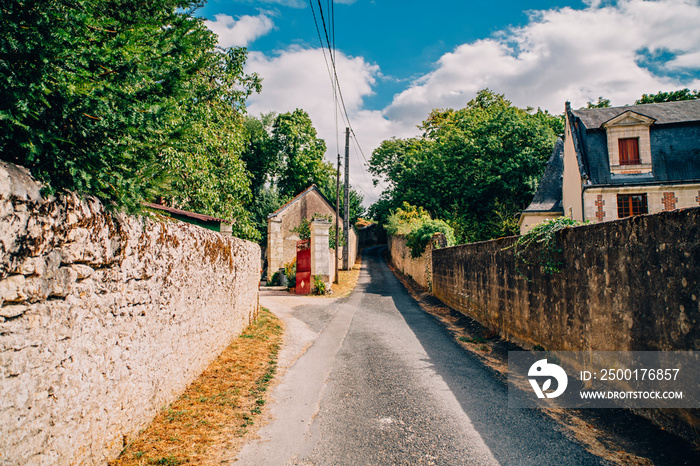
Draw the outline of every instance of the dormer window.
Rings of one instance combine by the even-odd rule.
[[[653,124],[655,120],[629,110],[601,125],[606,129],[610,170],[613,175],[647,174],[652,172],[652,166],[649,127]]]
[[[637,165],[641,164],[639,152],[639,137],[633,138],[618,138],[619,160],[619,165]]]

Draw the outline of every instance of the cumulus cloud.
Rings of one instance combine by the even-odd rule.
[[[322,48],[304,48],[296,46],[269,56],[259,52],[250,52],[246,68],[246,72],[257,72],[263,79],[263,89],[261,94],[249,97],[247,106],[249,114],[256,115],[273,111],[280,113],[288,112],[300,108],[307,111],[320,137],[325,140],[328,148],[327,159],[335,163],[337,152],[344,154],[344,124],[342,115],[338,114],[338,134],[336,128],[331,81]],[[372,88],[379,75],[379,68],[360,57],[352,57],[337,51],[336,67],[346,108],[360,147],[368,160],[372,151],[382,140],[395,136],[405,136],[416,132],[414,128],[405,128],[385,118],[380,110],[368,110],[363,107],[364,98],[372,94]],[[353,142],[351,153],[351,183],[370,196],[365,196],[370,203],[376,200],[377,193],[363,167],[364,159]]]
[[[241,46],[244,47],[260,37],[271,31],[274,27],[274,23],[271,17],[274,15],[270,12],[262,12],[256,16],[244,15],[237,18],[224,14],[217,14],[212,22],[209,20],[205,21],[206,26],[214,32],[219,38],[218,42],[221,47]]]
[[[434,71],[413,82],[409,88],[397,95],[385,114],[392,119],[419,121],[433,108],[461,108],[482,88],[487,87],[504,94],[517,105],[541,107],[560,114],[567,99],[575,106],[581,106],[602,96],[611,99],[614,106],[632,103],[644,93],[700,86],[699,78],[679,78],[677,72],[700,68],[700,6],[695,1],[677,0],[653,1],[625,0],[611,5],[598,1],[588,1],[589,7],[582,10],[564,8],[530,13],[530,22],[525,26],[505,31],[491,38],[461,45],[439,59]],[[669,55],[675,58],[664,61],[660,59],[649,65],[649,57],[659,57]]]
[[[613,105],[631,104],[643,94],[685,88],[700,89],[700,5],[694,0],[622,0],[617,2],[588,0],[584,9],[564,8],[530,12],[530,20],[525,26],[506,30],[491,37],[458,46],[438,60],[433,71],[413,81],[385,109],[367,109],[364,102],[381,76],[379,67],[359,57],[351,57],[338,52],[337,65],[344,97],[352,125],[367,159],[383,140],[417,135],[416,126],[435,108],[462,108],[479,90],[487,87],[505,95],[519,107],[541,107],[555,114],[561,114],[567,99],[576,109],[602,96],[611,100]],[[309,113],[320,135],[328,144],[328,159],[334,161],[337,151],[344,151],[343,129],[345,125],[339,117],[340,134],[336,136],[332,88],[321,49],[294,47],[267,56],[259,52],[250,52],[246,71],[259,73],[264,78],[262,94],[249,98],[249,112],[254,115],[271,111],[284,112],[302,108]],[[353,144],[351,168],[352,183],[369,194],[366,204],[373,202],[381,190],[373,188],[361,165],[364,161]]]

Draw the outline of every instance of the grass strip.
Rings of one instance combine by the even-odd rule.
[[[109,464],[113,466],[207,464],[219,463],[218,457],[225,451],[230,456],[242,446],[243,440],[262,413],[267,397],[267,391],[277,369],[277,356],[282,340],[283,330],[281,321],[268,310],[262,307],[257,321],[249,325],[244,331],[186,390],[178,399],[160,411],[150,425],[128,443],[118,458]]]

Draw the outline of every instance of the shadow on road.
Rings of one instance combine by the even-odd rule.
[[[371,280],[366,286],[365,293],[391,297],[395,305],[423,347],[435,372],[444,380],[498,461],[503,464],[520,463],[525,456],[530,464],[599,464],[607,462],[585,450],[573,437],[572,433],[537,409],[508,409],[507,382],[503,375],[487,366],[476,356],[460,346],[442,322],[422,309],[388,267],[381,255],[383,246],[364,250],[364,257]],[[700,464],[700,453],[687,442],[658,428],[649,421],[622,409],[599,410],[567,410],[604,435],[595,435],[599,439],[612,437],[615,441],[607,444],[607,448],[622,449],[630,454],[644,457],[659,465]],[[508,343],[503,343],[500,349],[507,357],[507,350],[514,347]]]

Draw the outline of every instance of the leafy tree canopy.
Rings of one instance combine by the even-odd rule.
[[[245,145],[242,156],[251,179],[251,188],[253,193],[257,193],[266,185],[276,180],[279,174],[281,162],[279,154],[273,144],[271,136],[277,116],[274,112],[262,115],[258,118],[246,116],[245,123]]]
[[[590,102],[587,103],[587,107],[585,108],[606,108],[611,107],[611,101],[602,97],[599,97],[597,102],[596,103]]]
[[[245,49],[217,50],[216,37],[193,13],[199,2],[182,0],[19,0],[3,3],[1,18],[4,30],[0,50],[0,152],[4,159],[28,167],[37,178],[47,183],[49,191],[64,189],[94,195],[109,204],[136,210],[140,202],[164,194],[178,200],[180,206],[234,220],[244,236],[249,230],[242,206],[250,197],[249,184],[238,155],[242,146],[237,130],[247,96],[261,88],[258,76],[244,74]]]
[[[335,172],[332,165],[324,160],[326,145],[324,141],[318,137],[315,129],[308,115],[304,110],[296,109],[295,111],[279,115],[276,120],[273,129],[272,144],[280,160],[281,170],[277,183],[282,194],[288,196],[294,196],[314,183],[327,192]]]
[[[359,193],[350,185],[349,194],[349,211],[350,225],[354,225],[357,221],[358,218],[362,217],[365,213],[365,209],[363,205],[363,196]],[[322,191],[335,209],[336,199],[336,185],[335,180],[333,180],[329,187]],[[341,217],[344,217],[344,193],[345,189],[343,180],[340,183],[339,208]]]
[[[261,238],[265,240],[267,233],[267,216],[276,209],[312,184],[316,184],[335,209],[336,195],[336,174],[335,167],[324,159],[326,148],[325,142],[318,137],[315,129],[308,115],[304,110],[296,109],[295,111],[277,115],[273,113],[258,117],[247,117],[245,124],[245,145],[242,156],[250,175],[255,200],[249,207]],[[363,198],[354,188],[350,187],[350,216],[352,225],[365,212],[362,204]],[[340,209],[343,216],[344,208],[343,197],[344,185],[341,181]]]
[[[371,173],[378,179],[383,179],[388,185],[379,202],[371,207],[371,213],[384,224],[390,212],[406,202],[423,208],[434,218],[442,219],[450,223],[460,241],[475,241],[516,233],[515,217],[531,200],[558,134],[564,130],[562,120],[545,112],[514,107],[504,96],[484,89],[462,110],[434,110],[420,128],[425,132],[421,138],[385,140],[373,153],[369,163]]]
[[[664,92],[660,91],[656,94],[643,94],[640,99],[635,101],[635,104],[643,104],[654,103],[700,99],[700,91],[696,90],[691,91],[687,88],[669,92]]]

